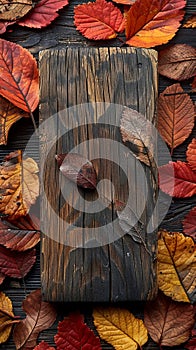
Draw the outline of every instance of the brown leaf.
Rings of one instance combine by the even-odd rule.
[[[39,100],[39,74],[36,61],[29,51],[17,44],[0,39],[0,94],[7,99],[12,103],[23,110],[27,112],[33,112],[36,108],[38,104]]]
[[[182,344],[184,342],[189,338],[192,328],[194,324],[194,309],[192,305],[184,303],[176,302],[171,299],[167,297],[162,293],[159,293],[157,297],[154,301],[147,302],[144,313],[144,322],[152,339],[160,346],[171,346],[171,347]]]
[[[8,338],[10,335],[14,323],[19,322],[13,319],[15,318],[15,317],[13,313],[13,309],[11,300],[2,292],[0,292],[0,344],[6,342]]]
[[[97,184],[97,175],[92,163],[90,161],[79,154],[74,153],[71,153],[67,154],[60,154],[56,155],[56,159],[59,167],[59,169],[63,174],[65,176],[70,180],[75,183],[80,187],[84,188],[85,189],[95,189]]]
[[[196,207],[194,207],[186,216],[183,221],[183,230],[186,235],[191,236],[196,242]]]
[[[42,301],[41,290],[36,290],[28,295],[23,302],[23,308],[27,315],[25,319],[23,319],[20,323],[15,326],[13,336],[15,345],[17,350],[20,349],[25,350],[34,348],[36,345],[36,341],[38,336],[41,331],[49,328],[54,322],[56,318],[56,312],[52,304]]]
[[[128,108],[124,108],[124,110],[121,118],[120,129],[121,134],[123,142],[127,142],[127,141],[131,143],[130,147],[133,152],[134,156],[142,162],[149,166],[152,165],[154,159],[153,154],[154,156],[154,145],[155,141],[153,133],[152,124],[146,120],[144,116],[135,110]]]
[[[17,1],[9,0],[1,0],[0,9],[0,20],[13,21],[18,19],[24,16],[31,10],[32,6],[32,0],[21,0]]]
[[[192,170],[196,171],[196,138],[193,138],[192,142],[189,144],[186,152],[187,162],[188,160],[189,166],[190,166]]]
[[[10,277],[17,278],[22,278],[26,276],[29,271],[30,271],[36,260],[36,250],[34,249],[23,252],[10,251],[10,250],[2,246],[0,246],[0,272]]]
[[[196,75],[196,48],[186,44],[176,44],[164,49],[159,52],[159,56],[158,69],[159,73],[171,79],[180,80],[185,80],[190,78]]]
[[[9,156],[5,157],[4,161],[0,167],[0,212],[4,214],[8,215],[13,219],[23,216],[27,214],[31,205],[35,202],[39,194],[39,179],[37,174],[38,170],[38,167],[36,163],[32,158],[22,159],[22,155],[21,151],[11,152]]]
[[[179,83],[172,85],[168,87],[160,94],[158,102],[158,123],[157,127],[159,132],[165,141],[171,148],[171,154],[173,151],[173,149],[180,145],[190,134],[194,126],[195,114],[194,105],[188,94],[177,94],[183,92],[183,90]]]
[[[187,21],[183,24],[183,28],[196,28],[196,14],[195,14],[191,16],[187,19]]]
[[[8,134],[9,130],[14,123],[23,117],[29,117],[29,114],[23,111],[17,107],[12,104],[12,103],[1,96],[0,97],[0,145],[5,145],[7,144]]]

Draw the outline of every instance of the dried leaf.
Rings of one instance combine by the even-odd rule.
[[[35,347],[34,350],[55,350],[55,348],[50,346],[49,344],[44,341],[43,341]]]
[[[97,184],[97,175],[92,163],[90,161],[79,154],[73,153],[69,153],[67,154],[60,154],[56,155],[56,159],[58,163],[59,169],[63,174],[65,176],[70,180],[77,184],[79,186],[85,189],[95,189]]]
[[[187,21],[183,24],[183,28],[196,28],[196,14],[195,14],[191,16],[187,19]]]
[[[183,221],[183,230],[185,234],[191,236],[196,242],[196,207],[194,207],[186,216]]]
[[[100,337],[108,342],[117,350],[121,350],[123,345],[123,350],[135,350],[140,347],[147,342],[148,338],[147,334],[147,330],[143,323],[143,321],[134,317],[129,311],[125,309],[115,308],[110,307],[108,308],[98,308],[93,311],[94,322],[97,328]]]
[[[49,328],[54,322],[56,318],[56,312],[54,308],[50,303],[42,301],[41,290],[37,290],[30,293],[23,302],[23,308],[27,315],[25,319],[23,319],[20,323],[15,326],[13,336],[15,344],[17,350],[22,348],[24,350],[31,349],[36,346],[36,341],[38,336],[41,331]]]
[[[192,170],[187,163],[181,161],[173,162],[170,161],[169,163],[160,167],[159,168],[159,186],[162,191],[170,195],[171,196],[179,198],[185,198],[190,197],[196,194],[196,172],[192,171]]]
[[[37,174],[38,170],[38,167],[35,161],[31,158],[29,158],[22,160],[22,156],[21,151],[16,151],[11,153],[6,157],[0,168],[0,212],[10,216],[10,218],[15,219],[19,217],[27,214],[31,205],[35,202],[39,194],[39,179]]]
[[[18,107],[27,112],[31,112],[35,110],[38,104],[39,100],[39,88],[38,81],[39,77],[37,65],[36,61],[29,51],[18,45],[14,43],[6,41],[7,40],[0,39],[0,94],[11,102]]]
[[[168,296],[177,301],[190,302],[194,302],[194,296],[196,277],[195,273],[196,265],[196,259],[194,242],[191,237],[186,237],[181,233],[176,232],[172,233],[165,231],[160,231],[160,236],[158,242],[158,285],[161,290]]]
[[[17,278],[22,278],[26,276],[29,271],[30,271],[36,260],[36,251],[35,249],[29,250],[25,252],[19,252],[11,251],[8,249],[2,246],[0,246],[0,272],[10,277]]]
[[[94,2],[88,2],[88,3],[76,6],[74,10],[74,23],[76,27],[86,38],[94,40],[99,40],[112,39],[116,37],[118,32],[122,32],[124,29],[124,21],[123,16],[120,10],[111,3],[104,0],[97,0]]]
[[[13,326],[16,322],[14,319],[15,317],[13,313],[13,309],[11,300],[2,292],[0,292],[0,344],[6,342],[9,337]]]
[[[160,94],[158,102],[158,123],[157,127],[159,132],[165,141],[171,148],[171,154],[173,151],[173,149],[180,145],[190,134],[194,126],[195,116],[194,104],[188,94],[178,94],[184,92],[179,83],[172,85],[168,87]]]
[[[182,344],[189,338],[191,330],[194,324],[194,309],[192,305],[184,303],[176,302],[160,293],[154,301],[147,302],[144,313],[144,322],[152,339],[161,346],[171,346],[171,347]]]
[[[159,56],[158,69],[159,73],[171,79],[180,80],[185,80],[190,78],[196,75],[196,48],[186,44],[176,44],[164,49],[159,52]]]
[[[188,342],[188,343],[185,344],[185,349],[191,350],[195,350],[196,348],[196,333],[195,328],[192,332],[192,334],[191,338]]]
[[[17,107],[12,104],[11,102],[0,96],[0,145],[5,145],[7,144],[8,134],[9,130],[14,123],[23,117],[29,117],[29,114],[23,111]]]
[[[187,160],[192,170],[196,171],[196,138],[193,138],[192,142],[188,145],[188,148],[186,154]]]
[[[186,4],[186,0],[137,0],[126,14],[126,43],[131,46],[135,46],[149,48],[166,43],[173,38],[180,25],[180,21],[183,19],[184,13],[183,9]]]
[[[1,0],[0,9],[0,20],[13,21],[14,21],[24,16],[31,10],[32,6],[32,0],[21,0],[17,1],[9,0]]]
[[[67,349],[71,350],[80,349],[101,350],[101,347],[99,338],[95,336],[94,332],[85,325],[83,320],[83,316],[77,313],[73,313],[67,318],[66,318],[58,324],[58,333],[54,338],[57,346],[57,350],[62,350]]]
[[[26,17],[19,20],[21,21],[17,22],[19,25],[28,27],[33,28],[40,28],[48,26],[49,24],[59,16],[57,12],[57,11],[61,9],[65,6],[68,5],[69,0],[54,1],[56,0],[43,0],[39,1]]]
[[[124,110],[121,118],[120,129],[121,135],[124,142],[128,142],[127,141],[131,143],[130,147],[134,154],[137,159],[149,166],[153,164],[154,145],[155,141],[153,133],[152,124],[146,120],[144,116],[135,110],[128,108],[124,108]]]

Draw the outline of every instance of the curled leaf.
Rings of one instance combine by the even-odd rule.
[[[190,144],[188,146],[186,154],[187,160],[192,170],[196,171],[196,138],[194,138]]]
[[[32,0],[21,0],[17,1],[7,0],[1,0],[0,9],[0,20],[13,21],[14,21],[24,16],[31,10],[32,6]]]
[[[195,275],[196,263],[196,259],[194,242],[191,237],[186,237],[182,234],[177,232],[172,233],[165,231],[160,231],[160,234],[158,242],[158,285],[161,290],[168,296],[177,301],[190,302],[190,301],[195,302],[194,297],[196,277]]]
[[[192,305],[184,303],[176,302],[160,293],[159,293],[157,298],[153,301],[147,302],[146,305],[144,315],[144,322],[152,339],[157,343],[162,346],[171,346],[171,347],[179,345],[185,342],[189,338],[192,328],[194,324],[194,309]]]
[[[85,189],[95,189],[97,184],[97,175],[92,163],[90,161],[79,154],[73,153],[69,153],[67,154],[60,154],[56,155],[56,159],[58,163],[59,167],[59,169],[63,174],[65,176],[70,180],[75,183],[80,187],[84,188]]]
[[[196,207],[194,207],[186,216],[183,221],[183,230],[186,235],[191,236],[196,242]]]
[[[110,307],[108,308],[100,308],[94,309],[93,313],[94,321],[95,325],[100,336],[102,338],[108,342],[117,350],[121,350],[123,345],[123,350],[135,350],[137,349],[147,342],[148,337],[146,328],[143,323],[143,321],[134,317],[129,311],[125,309],[115,308]]]

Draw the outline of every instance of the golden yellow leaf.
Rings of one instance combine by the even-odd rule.
[[[196,264],[195,247],[193,239],[190,237],[186,237],[181,233],[175,232],[171,233],[162,230],[159,234],[160,234],[158,244],[158,285],[161,290],[168,296],[177,301],[192,302],[192,296],[195,289],[196,275]]]
[[[31,204],[35,203],[36,199],[39,194],[39,179],[37,174],[38,170],[38,166],[34,160],[30,158],[22,159],[21,151],[16,151],[11,153],[6,157],[5,157],[4,161],[0,167],[0,212],[10,216],[10,218],[15,219],[28,213]]]
[[[110,307],[108,308],[96,308],[93,312],[94,322],[100,336],[102,338],[108,342],[117,350],[135,350],[137,349],[147,342],[148,339],[147,330],[142,320],[136,318],[129,311],[125,309],[115,308]]]
[[[8,338],[10,334],[12,327],[14,323],[13,320],[14,316],[13,312],[12,303],[10,299],[2,292],[0,292],[0,344],[5,342]]]

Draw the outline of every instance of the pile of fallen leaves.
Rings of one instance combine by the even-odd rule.
[[[84,316],[79,313],[72,313],[59,322],[56,336],[50,341],[55,344],[55,348],[43,341],[37,345],[39,333],[50,327],[55,322],[57,314],[54,305],[43,301],[40,290],[36,290],[27,296],[23,302],[23,307],[26,317],[21,319],[14,314],[11,300],[2,292],[0,292],[0,343],[6,342],[11,333],[17,349],[55,350],[82,349],[101,350],[100,338],[108,342],[116,349],[141,349],[148,340],[148,334],[161,350],[163,346],[173,346],[184,344],[186,349],[196,350],[196,333],[193,329],[195,318],[195,287],[196,263],[195,250],[196,228],[196,206],[193,207],[182,222],[184,232],[167,232],[160,227],[158,245],[158,278],[159,292],[157,298],[145,305],[143,319],[137,318],[129,310],[113,307],[94,308],[92,317],[97,334],[87,326]],[[32,205],[36,202],[39,192],[38,166],[33,159],[22,156],[21,151],[16,150],[5,157],[0,167],[0,285],[6,278],[23,279],[28,274],[36,260],[36,246],[40,239],[39,220],[28,213]],[[173,37],[180,26],[184,15],[185,0],[117,0],[113,1],[98,0],[76,6],[74,10],[74,22],[77,29],[89,40],[105,40],[116,38],[119,32],[119,39],[123,44],[148,48],[167,43]],[[194,92],[196,88],[196,49],[185,44],[176,44],[159,51],[159,73],[170,79],[172,83],[160,94],[158,104],[158,131],[170,148],[172,154],[175,149],[191,136],[195,121],[195,107],[189,94],[184,91],[179,82],[185,80],[190,82],[190,91]],[[11,126],[22,117],[31,117],[36,128],[33,113],[39,104],[38,80],[39,74],[36,61],[27,50],[16,44],[0,39],[0,144],[7,145],[8,133]],[[13,24],[34,28],[45,27],[58,17],[58,11],[68,4],[68,0],[42,0],[38,1],[26,0],[14,1],[2,0],[0,7],[0,34],[4,33]],[[186,161],[171,162],[160,167],[159,172],[159,185],[161,190],[175,198],[188,198],[196,195],[196,139],[192,137],[186,151]],[[189,28],[196,28],[196,16],[192,16],[183,26]],[[175,179],[173,188],[172,182],[173,174]],[[122,37],[125,31],[125,39]]]

